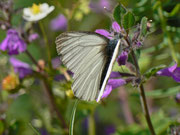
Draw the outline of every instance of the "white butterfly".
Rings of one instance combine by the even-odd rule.
[[[109,39],[101,35],[94,32],[65,32],[58,36],[56,40],[56,45],[57,51],[60,56],[62,61],[67,67],[70,70],[74,73],[73,77],[74,81],[72,85],[72,89],[74,93],[75,96],[83,100],[90,101],[95,100],[100,101],[101,97],[102,96],[110,75],[112,68],[120,49],[120,45],[121,41],[120,36],[116,36],[119,38]]]

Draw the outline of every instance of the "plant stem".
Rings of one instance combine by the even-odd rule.
[[[58,108],[56,105],[52,91],[48,81],[44,78],[43,80],[43,84],[45,88],[45,90],[49,98],[49,100],[53,110],[55,111],[57,116],[62,123],[64,129],[65,128],[68,132],[68,128],[65,121]]]
[[[48,61],[49,69],[52,69],[51,56],[51,54],[50,49],[51,51],[50,45],[49,45],[47,36],[45,30],[43,26],[43,24],[40,20],[39,22],[39,25],[42,33],[43,35],[44,41],[47,48],[46,47],[48,57]]]
[[[175,60],[177,63],[178,61],[178,60],[175,50],[173,43],[173,42],[169,33],[166,29],[167,23],[165,18],[164,18],[162,6],[160,1],[158,4],[159,4],[158,10],[157,8],[158,14],[159,15],[161,22],[161,26],[164,34],[165,33],[167,36],[168,41],[167,39],[168,43],[168,45],[170,49],[171,55],[174,61]]]
[[[150,131],[152,135],[155,135],[155,132],[151,121],[149,112],[148,108],[145,94],[144,89],[143,83],[142,85],[141,83],[139,87],[140,95],[141,103],[143,111],[144,114],[148,125]],[[141,79],[141,75],[137,59],[136,58],[134,51],[131,52],[131,53],[134,63],[134,64],[136,68],[136,76]]]
[[[95,135],[95,123],[93,115],[95,113],[91,112],[90,116],[89,114],[88,123],[88,135]]]
[[[43,69],[39,66],[39,65],[35,59],[27,49],[25,52],[27,55],[36,66],[41,70]]]

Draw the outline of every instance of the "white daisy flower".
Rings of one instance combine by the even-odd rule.
[[[42,3],[44,4],[38,4],[40,5],[34,4],[33,3],[32,7],[26,8],[23,9],[23,18],[27,21],[32,21],[30,22],[34,21],[38,21],[44,18],[50,13],[54,10],[55,7],[54,6],[50,6],[46,3]]]

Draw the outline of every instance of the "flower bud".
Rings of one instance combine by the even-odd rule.
[[[71,90],[67,90],[66,92],[66,96],[70,97],[71,98],[75,97],[74,96],[73,91]]]
[[[2,89],[5,90],[10,91],[14,89],[19,85],[19,81],[18,77],[14,74],[11,74],[9,75],[3,79],[2,84]]]

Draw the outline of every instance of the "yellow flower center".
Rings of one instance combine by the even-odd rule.
[[[31,8],[32,13],[36,15],[37,14],[41,12],[40,7],[40,3],[39,5],[35,4],[33,4],[33,6]]]

